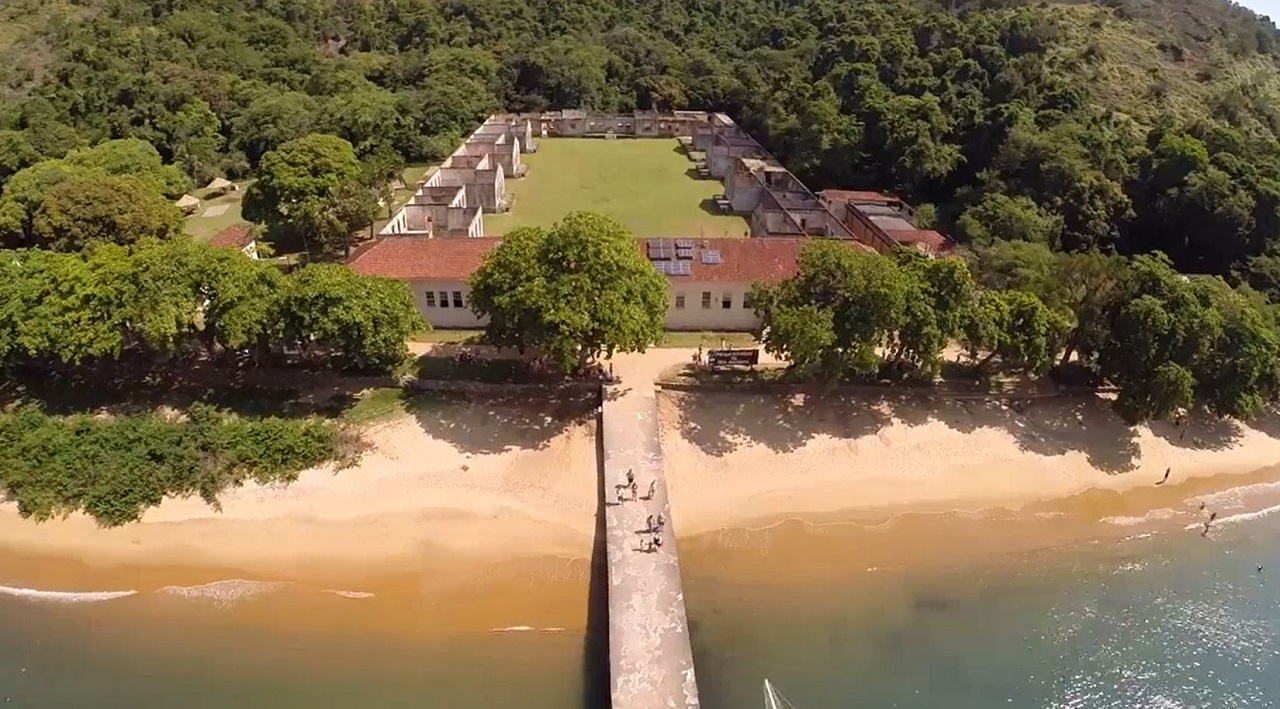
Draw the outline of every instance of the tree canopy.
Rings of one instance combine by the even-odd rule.
[[[350,233],[360,226],[369,223],[376,211],[376,201],[365,178],[367,174],[350,142],[333,135],[310,134],[287,142],[262,156],[258,179],[248,189],[244,199],[243,213],[246,218],[266,224],[273,239],[297,238],[307,242],[314,240],[319,249],[340,253],[349,251]]]
[[[593,358],[618,352],[642,351],[661,340],[667,304],[667,288],[664,280],[638,250],[632,234],[613,219],[593,213],[571,213],[551,228],[521,228],[505,236],[500,246],[489,253],[471,281],[471,307],[479,315],[489,317],[485,339],[494,345],[533,349],[546,353],[566,373],[581,369]]]
[[[1138,0],[1037,4],[1013,0],[903,0],[764,2],[482,0],[282,3],[194,0],[181,3],[84,0],[75,8],[32,2],[10,11],[32,29],[0,62],[8,89],[0,97],[0,187],[42,160],[63,159],[82,167],[81,151],[106,141],[127,141],[96,163],[108,175],[124,169],[171,198],[180,193],[172,173],[151,179],[160,163],[202,183],[215,173],[241,178],[280,168],[263,160],[289,143],[319,132],[345,139],[359,159],[394,152],[407,161],[436,161],[489,112],[577,108],[617,111],[657,108],[726,111],[811,186],[898,191],[912,202],[936,205],[936,225],[976,244],[1001,239],[1035,240],[1066,251],[1164,252],[1181,271],[1231,276],[1280,247],[1280,48],[1274,24],[1215,0],[1187,0],[1175,14]],[[0,200],[0,227],[29,236],[34,199]],[[347,205],[311,219],[330,228],[359,210]],[[270,197],[256,215],[280,225],[283,213]],[[154,145],[156,156],[139,160],[141,144]]]
[[[425,328],[404,283],[360,276],[338,265],[312,265],[283,277],[275,267],[231,251],[194,244],[184,239],[165,242],[147,239],[130,246],[99,244],[82,253],[60,253],[37,249],[0,252],[0,365],[79,366],[129,355],[163,361],[188,349],[215,359],[234,351],[246,352],[259,360],[288,346],[302,346],[314,360],[341,368],[385,370],[399,363],[407,355],[406,337]]]
[[[1114,408],[1129,423],[1168,418],[1199,406],[1217,415],[1250,418],[1280,393],[1280,333],[1264,299],[1248,289],[1234,289],[1220,278],[1181,276],[1163,256],[1142,256],[1129,260],[1093,253],[1053,253],[1041,242],[998,242],[978,252],[970,263],[974,279],[960,259],[929,259],[908,251],[889,256],[863,252],[836,241],[817,241],[803,249],[798,275],[776,285],[757,284],[752,298],[764,321],[763,343],[768,351],[788,360],[794,374],[834,382],[889,377],[934,380],[944,346],[957,341],[983,370],[1043,375],[1066,364],[1092,373],[1092,381],[1117,386]]]

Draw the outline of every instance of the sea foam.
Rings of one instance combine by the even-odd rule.
[[[328,594],[334,595],[350,599],[367,599],[377,597],[373,592],[351,591],[328,589],[326,589],[321,592]]]
[[[1140,517],[1130,516],[1116,516],[1103,518],[1101,521],[1105,523],[1122,526],[1132,526],[1171,518],[1182,514],[1176,510],[1165,508],[1153,509],[1145,515]]]
[[[158,589],[157,593],[173,595],[189,599],[210,601],[217,605],[230,605],[248,598],[275,591],[289,584],[286,582],[272,582],[233,579],[212,582],[207,584],[192,586],[166,586]]]
[[[1211,526],[1233,524],[1265,518],[1277,512],[1280,512],[1280,505],[1276,505],[1269,507],[1260,509],[1255,511],[1220,517],[1215,520]],[[1188,530],[1203,529],[1205,522],[1201,521],[1187,525],[1184,529]]]
[[[137,594],[136,590],[95,592],[75,592],[49,591],[0,585],[0,595],[16,597],[36,601],[63,603],[87,603],[107,601],[130,596]]]

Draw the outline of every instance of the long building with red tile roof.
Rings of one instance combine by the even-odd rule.
[[[672,330],[753,330],[761,325],[749,301],[748,294],[755,282],[779,282],[797,274],[799,253],[810,238],[723,238],[695,239],[669,238],[665,239],[637,239],[637,248],[666,277],[671,293],[666,324]],[[433,328],[477,328],[485,323],[470,310],[468,278],[479,268],[485,256],[503,241],[499,237],[453,238],[387,237],[362,246],[347,263],[358,274],[391,278],[408,282],[417,305]],[[852,248],[871,250],[858,242],[845,241]]]

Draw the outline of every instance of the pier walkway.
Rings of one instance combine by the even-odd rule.
[[[695,709],[699,704],[672,517],[665,485],[659,439],[656,400],[651,378],[642,377],[605,388],[602,416],[604,457],[606,537],[607,545],[610,665],[612,709]],[[641,551],[641,542],[652,537],[643,533],[649,514],[666,518],[659,552]],[[625,486],[627,471],[633,472],[640,500],[630,502],[630,491],[625,492],[626,501],[619,503],[615,486]],[[651,481],[657,481],[653,500],[645,500]]]

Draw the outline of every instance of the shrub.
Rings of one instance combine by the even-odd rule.
[[[218,493],[249,480],[261,483],[294,481],[302,469],[341,457],[343,433],[332,423],[317,419],[243,418],[227,414],[207,405],[195,404],[184,419],[174,420],[153,413],[102,418],[85,415],[54,418],[33,405],[0,416],[0,486],[16,499],[21,515],[41,521],[83,510],[105,527],[139,520],[146,509],[159,504],[165,497],[197,494],[216,508]]]

